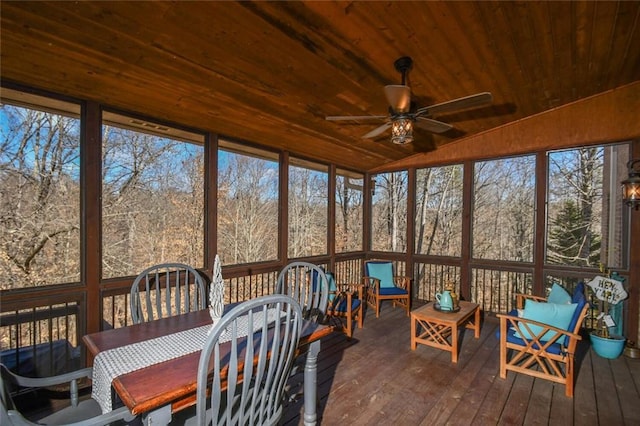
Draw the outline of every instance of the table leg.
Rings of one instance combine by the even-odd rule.
[[[169,404],[155,410],[145,413],[142,417],[142,421],[143,425],[148,426],[161,426],[168,425],[171,421],[172,418],[171,405]]]
[[[411,315],[411,350],[415,350],[417,348],[417,344],[416,339],[417,338],[416,333],[417,332],[416,327],[416,317],[413,315]]]
[[[317,409],[316,405],[317,393],[317,360],[320,349],[320,340],[316,340],[310,344],[306,358],[304,374],[304,426],[315,426],[317,421]]]
[[[477,340],[480,336],[480,310],[478,306],[475,311],[475,321],[474,336]]]
[[[458,359],[458,329],[457,324],[455,324],[451,327],[452,331],[452,339],[451,356],[451,360],[453,363],[457,363]]]

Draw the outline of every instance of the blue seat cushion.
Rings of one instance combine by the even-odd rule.
[[[381,287],[378,294],[380,295],[387,296],[406,295],[409,293],[404,289],[396,287],[388,288]]]
[[[335,312],[346,313],[348,308],[347,302],[348,302],[346,297],[340,297],[335,299],[335,303],[332,304],[332,310]],[[351,303],[351,310],[354,311],[358,309],[361,304],[360,300],[356,298],[352,298]]]
[[[390,262],[382,262],[370,261],[366,263],[366,268],[367,276],[376,278],[380,280],[380,288],[395,288],[394,278],[393,273],[393,264]]]
[[[506,339],[509,343],[516,344],[522,346],[526,346],[525,341],[517,335],[513,329],[508,329]],[[546,352],[556,354],[558,355],[562,353],[562,346],[558,343],[553,343],[547,347]],[[538,350],[542,347],[535,343],[531,346]],[[500,336],[500,332],[499,329],[496,333],[496,336],[499,340]]]

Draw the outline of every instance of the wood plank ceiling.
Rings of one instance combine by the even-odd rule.
[[[330,162],[349,169],[368,170],[504,124],[640,80],[640,1],[582,2],[230,2],[35,2],[1,1],[1,76],[4,81],[16,82],[78,98],[94,100],[116,108],[289,151],[294,155]],[[404,146],[390,144],[388,132],[373,140],[360,138],[379,124],[325,121],[327,115],[385,115],[388,109],[382,87],[402,82],[393,65],[395,59],[408,54],[415,62],[407,80],[418,108],[488,90],[494,95],[493,105],[434,117],[453,124],[457,130],[441,137],[417,129],[415,143]]]

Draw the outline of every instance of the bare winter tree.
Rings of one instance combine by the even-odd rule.
[[[289,176],[289,257],[293,258],[312,255],[327,254],[327,216],[328,206],[327,201],[328,197],[327,172],[319,172],[306,168],[291,166]]]
[[[3,105],[0,114],[3,124],[0,145],[0,224],[1,246],[0,261],[4,277],[0,289],[16,288],[78,281],[80,276],[79,233],[79,125],[78,120],[51,113]]]
[[[416,252],[423,254],[430,254],[450,256],[459,256],[461,247],[462,183],[462,166],[451,166],[417,170],[416,207]]]
[[[476,163],[475,168],[473,216],[473,256],[477,258],[503,260],[532,261],[533,251],[533,236],[535,213],[535,159],[532,155],[513,158]]]
[[[219,171],[218,210],[218,251],[223,262],[229,264],[239,264],[276,259],[278,254],[278,183],[277,164],[272,162],[244,155],[225,153],[226,161],[221,162]]]
[[[362,228],[363,224],[362,220],[363,208],[362,186],[363,184],[362,179],[354,179],[347,176],[342,176],[338,175],[336,183],[336,227],[335,231],[336,245],[336,252],[343,252],[362,250]]]
[[[168,262],[182,262],[198,267],[203,264],[204,163],[202,147],[184,142],[111,126],[104,126],[103,137],[103,186],[102,209],[103,233],[103,277],[134,275],[152,264]]]
[[[406,172],[395,172],[376,175],[375,192],[373,203],[372,220],[372,239],[374,250],[378,250],[398,252],[402,252],[406,251],[407,192],[408,185]]]

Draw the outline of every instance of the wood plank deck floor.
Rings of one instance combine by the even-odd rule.
[[[577,375],[574,398],[566,398],[564,386],[512,372],[504,379],[499,378],[499,347],[495,333],[499,324],[495,318],[484,318],[480,338],[475,340],[472,330],[465,330],[461,339],[458,364],[450,363],[450,353],[422,345],[413,352],[410,348],[410,320],[401,309],[385,302],[379,319],[371,314],[365,318],[364,328],[355,330],[353,339],[349,341],[343,334],[336,333],[324,339],[319,359],[318,389],[320,425],[542,425],[640,425],[640,360],[622,356],[615,360],[602,359],[591,350],[587,339],[580,343],[577,364]],[[302,399],[287,406],[285,425],[302,425]]]

